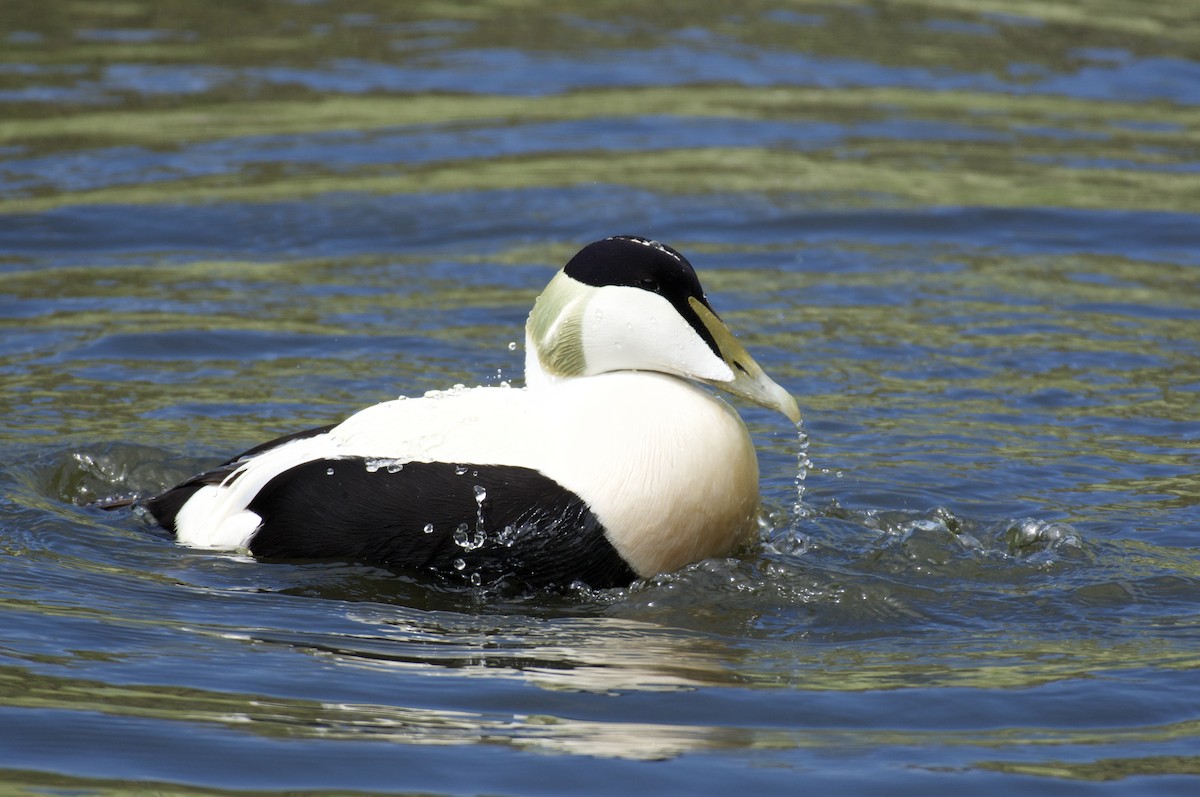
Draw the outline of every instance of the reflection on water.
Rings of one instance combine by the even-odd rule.
[[[822,3],[664,4],[265,2],[10,3],[0,40],[0,769],[14,789],[124,794],[135,784],[165,792],[543,793],[560,781],[602,794],[615,779],[658,793],[738,788],[791,794],[798,776],[822,793],[910,793],[954,789],[993,794],[1103,780],[1126,793],[1192,793],[1197,764],[1200,566],[1195,555],[1198,477],[1200,121],[1196,13],[1187,3]],[[614,233],[650,233],[689,253],[715,303],[767,370],[798,395],[806,422],[799,434],[757,407],[739,407],[759,447],[764,503],[761,539],[744,551],[614,591],[516,595],[449,591],[350,563],[280,564],[180,548],[134,517],[86,508],[97,497],[155,492],[265,438],[336,420],[369,403],[455,385],[521,380],[520,329],[534,295],[580,243]]]

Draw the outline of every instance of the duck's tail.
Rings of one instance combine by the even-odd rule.
[[[111,497],[103,498],[85,504],[86,507],[97,508],[109,511],[131,507],[139,503],[142,499],[136,496],[115,496]]]

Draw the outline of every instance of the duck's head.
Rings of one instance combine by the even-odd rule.
[[[653,371],[699,381],[778,411],[797,423],[801,416],[793,396],[768,377],[711,308],[691,264],[679,253],[656,241],[636,236],[618,236],[591,243],[576,254],[548,285],[535,304],[526,327],[526,379],[532,385],[543,379],[585,376],[617,371]]]

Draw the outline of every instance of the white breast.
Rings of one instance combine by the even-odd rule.
[[[610,533],[610,539],[627,562],[642,576],[671,571],[696,560],[726,553],[753,532],[759,501],[757,463],[753,446],[741,419],[727,403],[686,381],[656,373],[620,372],[554,383],[545,399],[544,416],[551,419],[557,444],[553,443],[547,473],[586,500]]]

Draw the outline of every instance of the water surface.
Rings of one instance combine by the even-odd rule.
[[[12,3],[0,26],[0,774],[13,793],[338,793],[522,794],[756,791],[1193,794],[1200,780],[1200,558],[1200,16],[1186,3],[752,3],[643,8],[644,4],[268,2],[247,6],[171,0],[114,4]],[[799,397],[807,438],[760,407],[738,406],[759,447],[764,508],[761,538],[747,550],[615,591],[510,596],[453,593],[352,564],[281,564],[177,547],[132,516],[87,508],[96,497],[157,490],[271,436],[334,421],[369,403],[457,384],[520,383],[522,322],[541,286],[581,244],[615,232],[655,235],[691,257],[715,306],[768,371]]]

